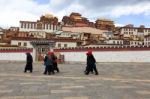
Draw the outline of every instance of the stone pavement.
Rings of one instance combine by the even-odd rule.
[[[150,99],[150,63],[103,63],[97,64],[97,67],[99,71],[99,75],[90,74],[88,76],[83,73],[85,66],[84,64],[60,64],[59,66],[60,70],[60,74],[50,75],[42,75],[44,67],[41,63],[35,63],[33,73],[23,73],[23,71],[25,63],[23,62],[0,62],[0,99]]]

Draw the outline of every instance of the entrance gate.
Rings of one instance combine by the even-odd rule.
[[[54,41],[43,40],[41,41],[31,41],[31,43],[34,47],[35,51],[35,60],[38,61],[43,61],[44,58],[48,51],[52,50],[54,46],[55,42],[54,44]]]

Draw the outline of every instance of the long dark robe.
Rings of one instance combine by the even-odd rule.
[[[30,70],[32,73],[33,68],[32,63],[33,63],[33,59],[30,53],[27,53],[26,64],[25,71],[28,70]]]

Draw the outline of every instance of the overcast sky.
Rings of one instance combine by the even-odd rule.
[[[60,21],[64,15],[68,15],[72,12],[78,12],[82,14],[82,16],[87,17],[89,20],[94,21],[98,18],[106,18],[114,20],[115,24],[120,25],[125,25],[130,23],[136,25],[134,26],[138,26],[141,24],[145,25],[146,27],[150,27],[150,0],[0,0],[0,27],[2,27],[19,26],[19,22],[20,20],[25,21],[36,21],[42,15],[46,13],[48,13],[52,14],[58,17]]]

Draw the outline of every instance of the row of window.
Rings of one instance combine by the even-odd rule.
[[[150,38],[145,38],[146,41],[150,41]]]
[[[145,45],[150,45],[150,42],[145,42]]]
[[[50,29],[57,30],[58,26],[57,28],[57,25],[46,24],[42,25],[44,24],[37,24],[36,26],[36,23],[21,23],[21,28],[32,29],[37,29],[35,28],[40,27],[42,29]]]
[[[137,31],[137,29],[124,29],[124,31]],[[144,32],[150,32],[150,29],[144,29]]]
[[[67,44],[60,44],[59,42],[58,47],[68,47]]]
[[[133,34],[133,32],[124,32],[124,34],[134,35]]]
[[[123,44],[123,41],[113,41],[113,44]]]
[[[25,41],[24,43],[18,42],[18,46],[27,46],[27,43]],[[59,47],[68,47],[68,45],[67,44],[63,44],[59,43],[58,46]]]
[[[18,42],[18,46],[22,46],[22,43],[20,42]],[[27,43],[25,42],[24,41],[23,46],[27,46]]]
[[[113,41],[113,44],[123,44],[123,41]],[[140,45],[140,42],[135,42],[131,41],[130,44]]]
[[[126,29],[125,27],[124,31],[136,31],[138,29]]]
[[[132,42],[131,40],[130,44],[136,45],[140,45],[140,42]]]

